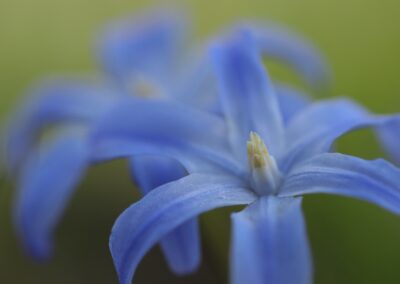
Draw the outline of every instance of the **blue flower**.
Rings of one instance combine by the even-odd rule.
[[[15,207],[15,221],[19,236],[29,254],[40,259],[46,259],[51,255],[53,248],[53,232],[66,207],[75,188],[92,162],[87,134],[92,124],[116,104],[126,100],[131,94],[150,97],[154,100],[172,99],[197,108],[207,109],[219,113],[215,87],[208,58],[197,54],[187,54],[184,44],[185,32],[181,21],[174,15],[161,14],[137,20],[125,19],[114,23],[108,27],[99,40],[98,56],[106,77],[103,82],[78,80],[56,80],[43,84],[33,91],[34,95],[17,114],[10,130],[8,142],[8,166],[11,172],[18,177],[19,192]],[[299,72],[311,86],[324,85],[328,80],[328,73],[321,57],[309,44],[285,31],[258,28],[253,31],[257,36],[258,44],[265,55],[281,60]],[[196,269],[200,261],[200,246],[197,219],[187,221],[160,240],[163,251],[172,270],[179,274],[188,273]],[[141,156],[130,160],[131,171],[142,193],[146,194],[154,188],[187,175],[187,171],[175,159],[167,158],[161,152],[159,156]],[[285,121],[289,121],[291,117],[308,103],[308,99],[295,90],[285,85],[279,85],[278,89],[280,105]],[[41,135],[54,125],[56,131],[49,141],[42,141]],[[184,60],[185,56],[196,60]]]
[[[400,169],[383,160],[365,160],[352,156],[331,152],[331,147],[337,137],[354,129],[370,126],[378,127],[388,127],[395,122],[399,122],[400,116],[374,116],[350,100],[338,99],[318,102],[301,109],[285,125],[273,86],[262,64],[254,37],[245,31],[231,39],[217,43],[211,49],[211,56],[219,86],[219,97],[224,117],[191,108],[181,103],[153,101],[124,102],[97,122],[90,135],[93,158],[99,161],[127,156],[155,154],[169,156],[181,162],[190,174],[181,179],[159,186],[123,212],[114,224],[110,239],[110,248],[121,284],[130,283],[141,259],[161,238],[182,224],[202,213],[219,207],[243,204],[248,205],[243,211],[232,214],[231,265],[231,283],[239,284],[243,283],[302,284],[311,283],[313,278],[313,267],[301,204],[303,194],[326,193],[347,196],[371,202],[396,214],[400,214]]]
[[[103,83],[79,80],[56,80],[43,84],[35,90],[32,98],[16,115],[9,133],[8,144],[8,165],[11,172],[18,176],[19,193],[15,204],[15,221],[19,236],[28,253],[38,259],[46,259],[51,255],[53,248],[53,232],[74,190],[91,162],[87,140],[87,132],[91,124],[116,103],[131,95],[152,96],[173,95],[173,88],[180,86],[181,82],[177,79],[169,64],[177,61],[180,57],[179,51],[184,48],[179,38],[183,37],[182,23],[175,21],[176,17],[164,14],[137,20],[131,19],[112,24],[102,36],[99,47],[100,60],[109,79]],[[180,274],[187,273],[196,269],[200,260],[200,247],[197,220],[191,220],[161,241],[161,245],[172,270]],[[186,172],[180,164],[173,160],[161,157],[138,157],[131,161],[132,166],[131,170],[143,194],[164,183],[185,176]],[[56,125],[56,132],[50,140],[40,144],[40,137],[49,127]],[[196,66],[191,66],[187,73],[195,72]],[[187,241],[181,242],[182,236]],[[200,84],[201,78],[196,78]]]
[[[126,20],[113,24],[102,38],[99,50],[100,60],[107,73],[114,83],[112,87],[84,81],[54,81],[34,90],[34,96],[18,113],[10,131],[8,150],[9,168],[14,173],[20,168],[19,194],[15,211],[17,228],[21,239],[29,253],[38,258],[47,258],[52,252],[52,233],[74,189],[90,163],[85,131],[94,120],[128,92],[150,94],[149,91],[173,94],[176,87],[171,85],[175,80],[172,64],[179,60],[183,31],[181,23],[164,16],[143,19],[144,24],[136,21]],[[161,242],[165,253],[173,270],[179,273],[193,270],[199,262],[199,253],[197,225],[193,220]],[[131,160],[132,173],[144,194],[156,186],[186,175],[185,170],[173,160],[150,157],[142,157]],[[202,64],[198,70],[194,67],[192,78],[179,80],[179,85],[186,87],[191,86],[191,93],[195,93],[193,86],[197,86],[202,93],[202,75],[206,64]],[[55,124],[58,128],[57,137],[50,142],[35,149],[38,138],[43,130]],[[194,100],[199,96],[191,95],[189,102],[199,105],[199,101]],[[71,125],[79,127],[79,131],[70,131]],[[182,242],[182,234],[189,244]],[[24,158],[31,152],[28,161]],[[290,93],[285,88],[282,93]],[[290,98],[290,94],[281,96]]]

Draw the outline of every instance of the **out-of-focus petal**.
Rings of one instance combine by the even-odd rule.
[[[131,99],[123,102],[101,118],[91,134],[91,144],[93,151],[93,158],[97,160],[110,159],[136,155],[159,155],[174,158],[183,164],[189,172],[203,171],[223,171],[228,170],[243,174],[243,168],[235,162],[229,150],[226,128],[223,120],[215,115],[197,110],[181,104],[164,101]]]
[[[217,82],[213,72],[212,63],[209,56],[203,56],[203,49],[202,51],[190,55],[188,59],[184,63],[185,68],[181,72],[179,83],[172,92],[175,98],[184,103],[197,108],[211,111],[212,113],[221,114],[218,98]]]
[[[184,275],[192,273],[197,270],[201,262],[201,241],[198,220],[194,218],[180,225],[161,239],[160,244],[169,266],[174,273],[178,275]]]
[[[233,225],[231,255],[231,283],[236,284],[248,283],[257,284],[312,284],[312,263],[304,218],[301,209],[301,198],[290,198],[262,197],[261,199],[252,204],[243,211],[232,215]]]
[[[391,159],[395,161],[400,166],[400,119],[394,119],[389,122],[379,127],[377,131],[379,140],[384,148],[388,153]]]
[[[285,196],[294,196],[313,193],[324,193],[342,195],[368,201],[384,208],[396,214],[400,214],[400,169],[386,161],[381,159],[375,160],[364,160],[356,157],[335,153],[325,153],[312,158],[297,166],[285,179],[280,195]]]
[[[78,81],[60,80],[49,82],[38,87],[33,91],[33,95],[27,103],[14,115],[9,126],[6,147],[8,168],[10,172],[14,173],[34,145],[38,137],[47,126],[57,123],[83,123],[94,119],[117,100],[118,95],[110,91],[105,87],[95,85]]]
[[[170,268],[177,274],[186,274],[194,271],[200,263],[201,258],[200,241],[200,234],[197,219],[192,219],[175,229],[170,233],[163,237],[161,241],[161,246]],[[146,194],[157,187],[167,183],[181,178],[187,175],[186,170],[176,161],[170,158],[155,156],[140,156],[130,159],[131,169],[132,174],[142,193]]]
[[[310,98],[302,92],[295,89],[289,86],[280,84],[275,84],[275,88],[277,95],[279,105],[283,120],[286,126],[290,120],[300,111],[307,107],[311,102]]]
[[[283,124],[279,109],[278,102],[271,82],[264,68],[251,34],[246,31],[242,31],[236,34],[234,38],[214,45],[211,49],[211,54],[219,87],[221,106],[227,120],[230,132],[232,145],[239,156],[244,161],[247,159],[245,147],[250,131],[255,131],[262,137],[273,155],[277,153],[282,145],[283,133]]]
[[[120,87],[135,88],[135,84],[142,84],[144,79],[147,83],[153,83],[162,88],[166,87],[173,81],[175,73],[170,71],[177,69],[177,64],[181,56],[183,41],[185,37],[185,25],[181,15],[172,12],[155,12],[144,16],[136,17],[130,17],[113,23],[108,26],[101,36],[98,46],[98,51],[99,59],[105,70],[110,75],[118,82]]]
[[[159,242],[161,238],[185,222],[204,212],[220,207],[251,203],[257,198],[253,193],[244,187],[241,181],[232,176],[213,175],[193,174],[174,182],[166,184],[152,191],[145,196],[141,200],[124,211],[117,220],[113,228],[110,240],[110,248],[121,284],[131,283],[135,271],[141,259],[153,245]]]
[[[312,44],[293,32],[277,26],[263,26],[259,25],[252,28],[255,34],[257,42],[261,52],[267,57],[275,58],[286,63],[296,70],[299,75],[308,83],[312,86],[319,89],[320,88],[329,86],[331,79],[331,72],[325,59],[317,49]]]
[[[143,155],[145,156],[138,156],[130,159],[130,166],[132,175],[140,190],[144,195],[146,194],[155,188],[169,182],[177,180],[187,175],[187,172],[184,168],[180,163],[173,159],[161,156]]]
[[[88,152],[87,145],[83,137],[75,135],[65,134],[54,141],[44,149],[33,153],[22,170],[21,179],[18,185],[19,190],[15,206],[15,221],[18,234],[29,254],[38,259],[45,259],[51,256],[53,245],[53,232],[72,195],[88,165]]]

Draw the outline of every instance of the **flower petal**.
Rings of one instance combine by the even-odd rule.
[[[148,193],[155,188],[169,182],[177,180],[187,175],[187,171],[175,160],[166,157],[160,156],[150,156],[138,156],[130,159],[130,166],[132,175],[139,188],[144,195]]]
[[[172,230],[201,213],[220,207],[232,205],[247,204],[254,201],[256,197],[252,192],[244,188],[241,181],[232,176],[193,174],[174,182],[168,183],[152,191],[122,213],[114,225],[110,239],[110,248],[121,284],[131,283],[135,271],[141,259],[151,247]]]
[[[53,241],[53,232],[73,192],[85,171],[88,164],[88,151],[86,142],[82,137],[68,134],[58,138],[47,148],[43,151],[40,150],[32,154],[28,162],[23,169],[20,182],[18,186],[19,190],[15,206],[15,221],[19,236],[30,255],[39,259],[44,259],[49,257],[52,253]]]
[[[312,156],[329,151],[334,141],[342,135],[353,130],[366,127],[374,127],[378,128],[400,119],[400,116],[392,115],[385,116],[381,115],[379,116],[368,113],[365,109],[350,100],[342,99],[333,100],[316,103],[305,109],[293,118],[287,128],[286,136],[286,140],[288,144],[288,150],[286,155],[280,161],[281,171],[287,171],[295,164],[311,157]]]
[[[386,123],[378,128],[377,132],[379,140],[392,160],[394,160],[399,166],[400,162],[400,140],[399,142],[400,137],[399,133],[400,127],[400,119],[394,119]]]
[[[201,243],[198,220],[194,218],[178,226],[172,231],[163,237],[160,242],[160,245],[171,270],[178,275],[184,275],[192,273],[197,270],[201,262]]]
[[[298,112],[306,108],[311,102],[310,98],[301,92],[289,86],[280,84],[276,84],[276,91],[279,105],[283,120],[286,126],[291,119],[291,118],[295,116]]]
[[[161,241],[161,246],[171,269],[178,274],[186,274],[192,272],[198,268],[201,259],[200,240],[200,234],[197,219],[192,219],[175,229],[170,233],[163,237]],[[130,160],[132,173],[134,178],[143,194],[146,194],[157,187],[172,181],[174,181],[187,175],[185,169],[176,161],[169,158],[152,156],[138,156]]]
[[[207,53],[205,56],[202,48],[201,50],[194,53],[190,54],[188,59],[184,63],[185,68],[181,72],[181,78],[173,92],[174,98],[189,105],[203,110],[207,110],[217,114],[222,114],[218,102],[218,92],[216,82],[210,58]]]
[[[368,201],[384,208],[396,214],[400,214],[400,169],[386,161],[381,159],[370,161],[351,156],[335,153],[325,153],[312,158],[297,166],[285,179],[280,195],[285,196],[300,195],[314,193],[325,193],[342,195]]]
[[[174,158],[183,164],[188,171],[220,171],[228,169],[237,173],[244,170],[232,158],[229,150],[224,120],[214,115],[191,108],[185,105],[166,101],[152,100],[141,100],[132,98],[123,102],[99,120],[91,135],[91,145],[93,149],[93,158],[97,160],[110,159],[135,155],[159,155]]]
[[[7,156],[8,168],[11,173],[15,172],[29,152],[43,129],[51,124],[63,122],[83,123],[94,119],[117,99],[118,95],[109,91],[106,87],[78,81],[60,80],[55,80],[41,85],[34,90],[32,98],[20,109],[11,121],[7,140]]]
[[[315,47],[295,33],[278,26],[263,27],[260,25],[252,29],[256,36],[257,44],[259,47],[261,52],[267,57],[272,57],[284,62],[293,67],[304,80],[312,86],[318,88],[329,86],[331,79],[331,72],[325,59]]]
[[[257,284],[312,284],[312,262],[305,224],[301,208],[301,198],[290,198],[262,197],[261,199],[252,204],[243,211],[232,215],[233,225],[233,230],[231,254],[231,283],[236,284],[248,283]]]
[[[174,73],[170,71],[175,69],[183,43],[185,26],[180,15],[172,12],[156,12],[142,17],[130,17],[113,23],[108,26],[101,36],[98,46],[99,59],[107,73],[111,75],[120,85],[130,88],[136,83],[140,83],[142,79],[149,80],[163,87],[168,86]]]
[[[273,155],[279,151],[283,137],[283,124],[276,96],[271,83],[256,48],[254,41],[250,33],[243,31],[233,39],[214,45],[211,50],[211,54],[219,86],[220,99],[223,111],[226,117],[231,135],[231,143],[241,159],[245,161],[247,159],[245,147],[250,131],[256,131],[266,143],[269,149]]]

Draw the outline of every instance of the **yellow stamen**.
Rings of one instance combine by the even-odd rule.
[[[254,132],[250,132],[250,137],[247,143],[247,152],[250,169],[250,175],[252,187],[258,194],[263,195],[276,194],[277,190],[278,190],[281,178],[281,175],[278,168],[274,158],[270,154],[265,144],[261,138],[258,134]]]
[[[269,155],[269,153],[267,148],[265,144],[257,133],[253,132],[250,132],[250,138],[248,142],[247,143],[247,152],[249,161],[252,167],[257,168],[265,167],[266,165],[266,159]]]

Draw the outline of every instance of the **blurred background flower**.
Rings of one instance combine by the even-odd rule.
[[[329,95],[348,95],[377,112],[400,111],[400,82],[397,77],[397,68],[400,62],[397,52],[400,46],[400,35],[397,30],[400,23],[400,2],[393,0],[376,1],[372,0],[330,1],[305,0],[261,1],[218,1],[123,1],[101,0],[95,2],[87,0],[52,1],[46,0],[0,0],[0,39],[1,43],[0,64],[1,79],[0,90],[2,102],[0,112],[3,122],[29,85],[40,77],[56,74],[92,74],[96,69],[93,52],[93,37],[106,22],[159,5],[184,7],[192,19],[197,41],[238,20],[253,19],[283,24],[313,41],[327,57],[332,66],[335,79],[333,88]],[[117,280],[107,246],[110,228],[118,214],[136,199],[124,161],[95,167],[81,185],[57,233],[58,244],[53,261],[47,264],[36,264],[24,256],[17,244],[11,225],[10,208],[13,187],[2,179],[0,195],[0,281],[6,283],[116,283]],[[400,283],[400,276],[397,261],[400,255],[400,225],[396,217],[367,203],[331,196],[316,196],[306,199],[304,206],[316,270],[316,283]],[[229,214],[222,209],[203,216],[204,263],[199,273],[187,278],[177,278],[169,273],[158,249],[147,256],[137,272],[136,283],[225,283],[227,275],[227,259]],[[382,156],[370,132],[363,131],[343,139],[339,144],[339,150],[366,158]],[[267,65],[273,78],[289,81],[304,88],[295,74],[269,60]],[[117,172],[118,179],[113,178]]]

